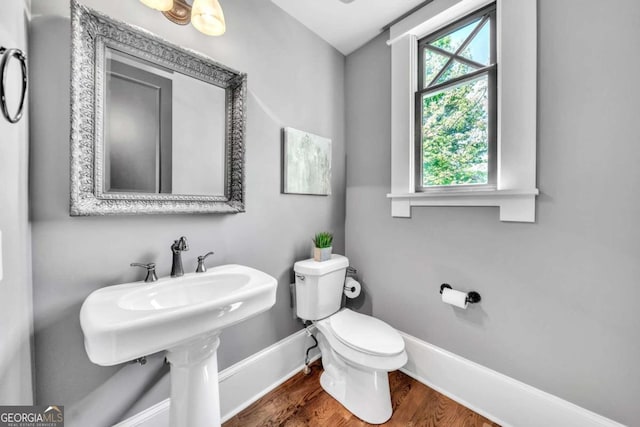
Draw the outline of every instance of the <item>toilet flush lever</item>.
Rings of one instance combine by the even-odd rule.
[[[302,282],[306,281],[305,280],[305,276],[301,274],[297,273],[296,272],[295,277],[298,279]]]

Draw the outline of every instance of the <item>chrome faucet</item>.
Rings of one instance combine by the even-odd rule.
[[[198,256],[198,262],[196,270],[196,273],[202,273],[207,271],[207,269],[205,265],[205,259],[210,256],[214,254],[214,252],[212,251],[202,256]]]
[[[171,249],[173,254],[173,259],[171,273],[171,277],[180,277],[184,275],[184,273],[181,255],[182,251],[188,251],[189,249],[186,237],[182,236],[171,245]]]
[[[154,282],[158,280],[155,270],[156,265],[154,264],[156,263],[149,263],[145,264],[141,263],[131,263],[130,265],[133,267],[141,267],[146,269],[147,273],[146,277],[144,281],[148,283],[149,282]]]

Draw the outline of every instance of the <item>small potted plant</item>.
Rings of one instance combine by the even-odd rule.
[[[318,232],[313,239],[314,244],[313,257],[314,260],[319,262],[326,261],[331,259],[333,234],[329,232]]]

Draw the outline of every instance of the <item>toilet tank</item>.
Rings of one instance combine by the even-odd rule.
[[[319,262],[309,259],[294,263],[296,299],[296,315],[303,320],[317,320],[325,318],[338,311],[341,306],[346,270],[348,266],[348,258],[341,255],[333,254],[330,260]]]

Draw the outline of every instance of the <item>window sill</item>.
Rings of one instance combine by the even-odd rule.
[[[535,222],[536,181],[537,104],[537,0],[496,0],[498,62],[500,69],[498,76],[498,94],[497,187],[501,190],[474,189],[443,191],[414,192],[415,184],[415,93],[417,89],[418,61],[418,40],[462,17],[489,4],[495,0],[434,0],[403,20],[392,26],[390,31],[392,96],[391,103],[391,184],[392,217],[411,217],[411,206],[496,206],[500,208],[500,220],[505,221]]]
[[[535,222],[535,199],[539,192],[535,187],[531,189],[489,190],[467,190],[437,191],[406,193],[391,193],[386,196],[392,200],[392,217],[411,217],[411,206],[492,206],[500,208],[500,221]]]

